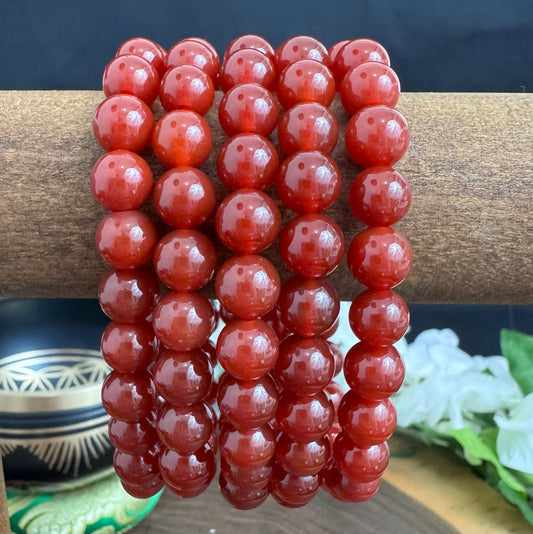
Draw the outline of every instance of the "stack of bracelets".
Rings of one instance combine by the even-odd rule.
[[[100,255],[112,268],[101,280],[98,295],[102,308],[112,321],[102,335],[101,350],[112,371],[102,387],[102,402],[110,415],[109,438],[115,447],[114,466],[125,490],[135,497],[146,498],[166,487],[183,498],[196,497],[208,488],[217,470],[216,453],[220,450],[219,484],[223,497],[237,509],[255,509],[270,495],[285,507],[299,507],[308,503],[322,487],[342,502],[362,502],[375,494],[389,459],[387,442],[397,422],[390,396],[400,388],[404,374],[403,362],[393,345],[406,331],[410,317],[404,301],[390,289],[406,278],[413,256],[407,239],[391,227],[407,213],[411,200],[409,183],[391,166],[404,155],[410,138],[407,123],[395,107],[401,89],[384,47],[368,39],[339,42],[329,50],[308,35],[291,38],[275,51],[263,37],[247,34],[231,42],[221,63],[214,47],[202,38],[186,38],[167,51],[149,39],[135,38],[122,44],[102,76],[105,99],[97,108],[93,122],[94,137],[107,152],[96,163],[90,176],[95,199],[110,211],[97,227],[96,242]],[[328,339],[338,327],[339,296],[325,277],[337,267],[344,256],[344,236],[338,224],[321,213],[334,203],[341,192],[341,173],[330,155],[340,135],[336,118],[329,109],[337,89],[350,119],[345,136],[347,151],[355,163],[365,169],[350,186],[349,203],[353,215],[368,227],[354,237],[348,248],[347,263],[355,279],[367,288],[352,301],[348,322],[360,342],[350,349],[344,362],[339,348]],[[218,111],[220,126],[229,138],[217,153],[217,176],[230,192],[218,205],[212,178],[199,169],[212,152],[212,133],[203,115],[213,106],[217,86],[224,92]],[[277,269],[260,253],[279,239],[280,257],[294,275],[281,284]],[[154,186],[151,168],[140,155],[148,146],[167,169]],[[282,230],[279,210],[269,191],[297,215]],[[218,303],[211,303],[200,291],[213,277]],[[235,253],[217,269],[217,251],[221,245]],[[156,225],[142,207],[151,197],[160,220]],[[158,97],[166,113],[155,124],[151,107]],[[342,369],[350,389],[345,395],[333,379]],[[216,246],[204,233],[213,221],[219,241]],[[225,324],[214,344],[211,340],[219,315]],[[276,129],[284,162],[269,138]],[[217,384],[212,374],[217,362],[224,371]],[[160,239],[158,227],[171,230]],[[278,123],[278,101],[284,111]]]

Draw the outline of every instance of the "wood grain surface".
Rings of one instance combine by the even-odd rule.
[[[397,227],[411,239],[414,251],[414,265],[410,275],[400,288],[400,293],[411,302],[533,303],[533,272],[532,263],[533,237],[533,94],[403,94],[399,106],[411,124],[412,139],[409,151],[397,167],[412,183],[414,193],[412,211]],[[0,297],[94,297],[100,276],[107,268],[94,249],[94,232],[104,211],[92,198],[89,187],[90,169],[103,151],[92,137],[91,118],[103,93],[65,91],[61,92],[0,92],[0,155],[1,183],[0,210],[2,221],[0,228]],[[340,200],[327,213],[342,225],[347,242],[361,228],[350,214],[347,202],[348,186],[359,170],[347,159],[342,136],[333,155],[343,171],[344,187]],[[344,263],[330,276],[342,298],[349,299],[359,291]],[[215,151],[203,168],[216,182],[215,152],[226,139],[217,124],[215,112],[211,110],[207,117],[214,131]],[[288,276],[275,245],[265,253],[281,269],[283,279]],[[342,133],[348,119],[336,99],[332,108],[339,119]],[[148,151],[147,155],[157,178],[164,170]],[[285,222],[294,215],[283,210]],[[219,198],[224,195],[223,187],[218,183]]]

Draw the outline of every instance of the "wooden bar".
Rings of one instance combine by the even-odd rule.
[[[411,181],[414,193],[412,211],[397,227],[411,239],[415,257],[412,273],[398,291],[410,302],[533,303],[533,169],[533,94],[403,94],[399,106],[411,125],[412,141],[408,154],[396,167]],[[1,185],[0,206],[0,297],[94,297],[101,273],[108,269],[94,250],[94,230],[105,211],[91,198],[89,176],[92,165],[103,152],[93,138],[91,123],[93,112],[103,95],[99,92],[0,92],[0,181]],[[348,186],[359,170],[347,158],[342,137],[333,155],[342,169],[345,184],[341,198],[327,213],[342,225],[348,242],[361,226],[355,223],[347,204]],[[344,263],[331,277],[343,299],[349,299],[359,291]],[[218,126],[215,112],[211,110],[207,117],[214,131],[215,151],[203,169],[216,181],[215,152],[226,139]],[[343,132],[347,119],[337,99],[333,106]],[[265,254],[281,268],[279,255],[275,245]],[[148,153],[156,178],[165,170]],[[217,184],[219,197],[224,196],[224,188]],[[283,216],[285,221],[293,216],[285,210]],[[289,274],[282,268],[282,275],[285,279]]]

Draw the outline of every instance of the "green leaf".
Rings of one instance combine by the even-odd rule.
[[[533,525],[533,509],[530,503],[526,500],[524,500],[522,496],[502,481],[500,481],[497,488],[508,501],[512,504],[518,507],[527,521]]]
[[[486,461],[493,465],[496,470],[499,477],[507,486],[525,499],[527,494],[525,486],[518,481],[505,467],[500,464],[496,451],[490,444],[486,442],[469,427],[461,429],[452,430],[453,437],[460,443],[464,450],[466,459],[474,465],[479,465],[482,461]],[[491,433],[485,432],[486,437],[495,440]]]
[[[533,391],[533,337],[513,330],[503,329],[500,335],[500,340],[502,355],[508,360],[511,374],[518,384],[525,396]]]

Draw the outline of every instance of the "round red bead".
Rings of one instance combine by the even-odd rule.
[[[293,37],[284,42],[276,51],[275,56],[277,72],[281,73],[285,67],[297,61],[305,59],[315,60],[329,67],[330,60],[327,49],[321,42],[314,38],[309,36],[302,35]]]
[[[226,93],[220,102],[218,114],[221,127],[229,137],[243,132],[255,133],[268,137],[274,130],[278,121],[278,109],[277,104],[271,92],[265,88],[255,83],[243,83],[232,88]]]
[[[157,182],[154,188],[153,197],[155,207],[158,214],[167,224],[179,228],[194,228],[206,221],[214,211],[216,203],[216,195],[214,187],[210,179],[200,170],[189,167],[179,167],[167,171]]]
[[[311,151],[316,150],[328,154],[334,149],[338,139],[338,125],[336,119],[329,109],[317,103],[309,102],[295,105],[281,117],[278,127],[278,136],[281,147],[285,154],[290,155],[299,151]]]
[[[111,211],[120,211],[135,210],[141,207],[149,197],[152,191],[153,183],[152,171],[143,158],[132,152],[124,150],[117,150],[108,153],[101,157],[93,167],[90,180],[92,193],[98,202]]]
[[[309,152],[298,152],[286,159],[280,167],[276,181],[277,191],[281,201],[289,208],[298,213],[313,213],[323,211],[333,204],[341,192],[341,172],[331,157],[317,151]]]
[[[357,112],[349,121],[346,131],[345,141],[347,150],[350,156],[357,165],[367,167],[391,165],[400,160],[408,148],[410,137],[409,128],[405,119],[396,109],[380,105],[366,107]]]
[[[245,49],[254,49],[260,51],[272,61],[274,61],[274,50],[267,40],[260,36],[252,34],[247,34],[236,38],[229,44],[224,54],[224,61],[231,55],[238,50]]]
[[[130,454],[121,450],[116,450],[114,454],[113,463],[118,476],[127,483],[137,485],[145,485],[150,486],[159,480],[158,454],[153,451],[148,451],[142,454]]]
[[[343,396],[344,396],[344,391],[340,385],[336,381],[331,381],[325,388],[325,389],[334,406],[336,413],[339,406]],[[342,371],[342,364],[341,369]]]
[[[319,473],[329,459],[330,455],[330,445],[328,437],[324,437],[316,441],[301,442],[292,440],[287,434],[282,433],[278,439],[276,447],[276,461],[286,472],[298,477],[305,476],[315,475]]]
[[[324,471],[323,486],[334,498],[342,502],[352,503],[359,502],[363,502],[368,500],[377,493],[380,485],[380,479],[376,478],[373,480],[364,482],[345,476],[331,463]]]
[[[121,95],[108,96],[96,109],[93,120],[93,133],[99,144],[107,151],[122,149],[138,153],[144,150],[149,145],[154,124],[153,116],[149,107],[141,100],[134,95]]]
[[[114,447],[132,455],[141,455],[154,447],[158,439],[157,433],[155,427],[146,419],[142,419],[137,422],[127,422],[115,418],[111,418],[108,427],[110,440]]]
[[[349,316],[350,326],[357,337],[362,341],[374,346],[386,346],[394,343],[400,339],[405,333],[409,324],[409,311],[405,302],[398,294],[390,290],[373,290],[369,289],[359,294],[353,301],[350,307]]]
[[[286,472],[281,466],[277,465],[274,468],[272,478],[272,495],[277,502],[286,507],[293,508],[301,507],[307,504],[319,491],[321,484],[321,476],[317,474],[305,476],[295,476]]]
[[[228,425],[221,428],[219,442],[221,457],[230,465],[240,468],[257,468],[268,464],[273,457],[275,452],[275,437],[270,425],[266,424],[258,428],[248,429],[236,429]]]
[[[161,491],[164,487],[164,482],[159,475],[152,480],[149,484],[132,484],[123,480],[120,480],[122,486],[127,493],[134,497],[138,499],[146,499],[151,497],[155,495]]]
[[[212,134],[208,124],[202,116],[190,110],[175,110],[166,114],[159,120],[154,129],[152,139],[152,147],[158,159],[168,167],[179,167],[186,166],[199,167],[209,156],[212,146]]]
[[[334,44],[329,48],[328,53],[330,60],[330,68],[336,79],[339,85],[342,80],[342,78],[338,81],[335,69],[335,63],[338,55],[344,46],[350,42],[350,40],[344,40],[338,42]]]
[[[207,44],[196,39],[185,39],[177,43],[167,52],[165,65],[167,70],[182,65],[192,65],[198,68],[210,76],[213,81],[216,79],[219,69],[218,59]]]
[[[335,363],[334,377],[338,375],[342,369],[343,365],[344,354],[340,348],[337,344],[330,341],[326,341],[328,345],[330,351],[334,359]],[[327,335],[331,329],[322,335],[325,338],[329,337],[334,334]],[[337,319],[332,327],[338,328],[339,320]]]
[[[347,72],[352,68],[366,62],[378,62],[390,66],[390,62],[388,54],[384,47],[375,41],[368,39],[357,39],[347,43],[337,54],[333,68],[337,80],[342,81]]]
[[[273,62],[263,53],[256,49],[247,48],[237,50],[227,57],[222,66],[219,79],[221,88],[225,93],[237,85],[242,84],[254,83],[270,90],[274,90],[276,79],[276,74]]]
[[[218,66],[219,63],[219,56],[216,49],[210,42],[205,39],[198,37],[189,37],[185,40],[190,41],[196,41],[202,44],[208,48],[211,52]]]
[[[243,488],[256,489],[264,488],[269,483],[272,473],[272,465],[268,464],[255,468],[241,468],[230,465],[223,459],[221,459],[221,473],[228,482],[235,486]]]
[[[259,487],[255,486],[250,487],[238,485],[231,482],[226,479],[222,472],[219,477],[219,483],[222,496],[235,508],[241,510],[250,510],[258,507],[266,500],[270,492],[270,486],[268,482]]]
[[[153,65],[161,77],[164,73],[165,69],[165,60],[166,52],[160,45],[148,39],[137,37],[125,41],[118,49],[116,53],[116,57],[127,55],[135,55],[143,58]]]

